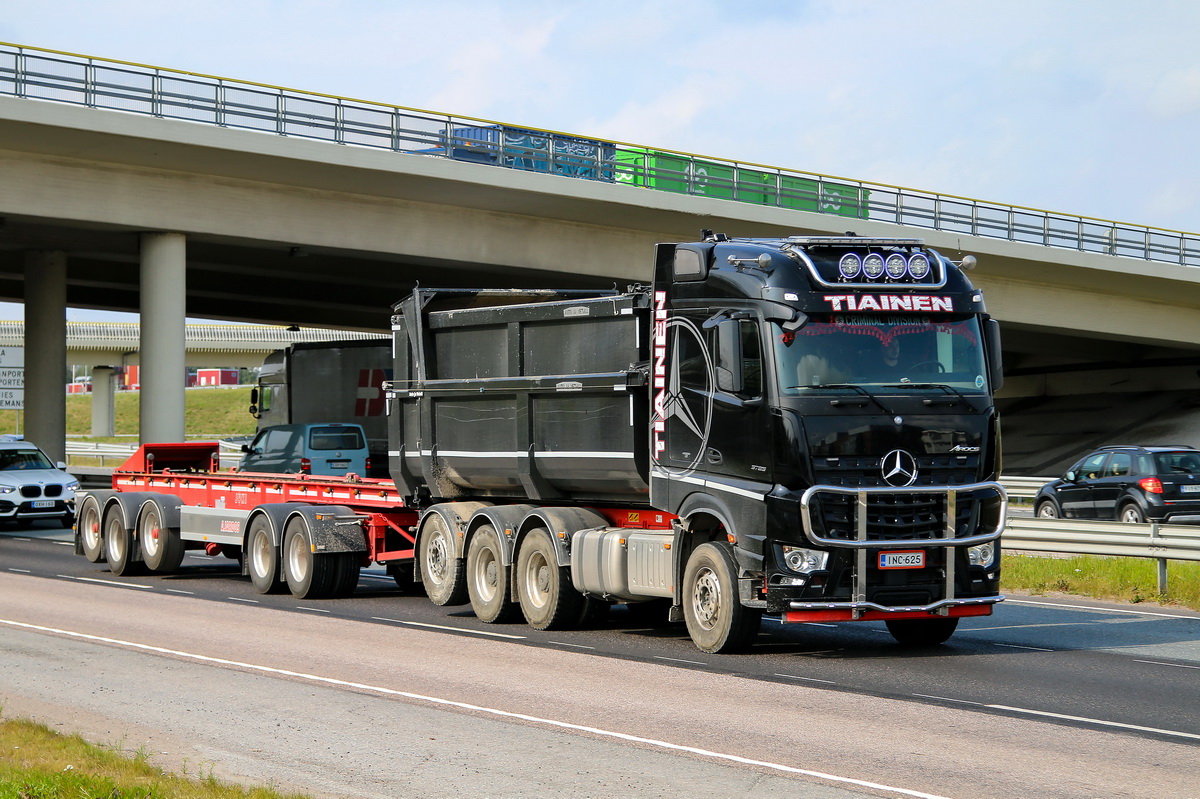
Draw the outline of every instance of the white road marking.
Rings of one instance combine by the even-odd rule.
[[[488,631],[480,631],[450,626],[380,617],[372,617],[372,620],[383,621],[392,623],[418,627],[442,630],[460,633],[518,640],[523,640],[527,636],[500,633]]]
[[[145,590],[153,590],[153,586],[129,583],[112,580],[107,580],[94,578],[78,577],[59,574],[57,577],[64,579],[107,585]]]
[[[25,574],[29,574],[32,572],[29,570],[22,569],[10,567],[7,571]]]
[[[1153,665],[1165,666],[1190,669],[1200,669],[1200,666],[1196,665],[1179,664],[1145,660],[1135,660],[1135,662]]]
[[[250,599],[235,597],[227,597],[228,600],[233,601],[249,603],[255,604],[259,604],[259,600]]]
[[[788,674],[776,673],[775,676],[780,677],[818,683],[831,684],[837,684],[832,681],[828,680]]]
[[[1007,706],[991,704],[981,705],[986,708],[1059,719],[1094,724],[1123,729],[1154,733],[1196,740],[1200,740],[1200,734],[1196,734],[1097,719]]]
[[[1030,646],[1001,643],[995,643],[996,646],[1021,649],[1034,651],[1049,652],[1057,651],[1053,649]]]
[[[13,627],[124,647],[141,651],[168,655],[200,662],[289,677],[331,686],[371,692],[386,696],[394,696],[441,706],[450,707],[561,729],[568,730],[680,752],[720,761],[763,768],[784,773],[801,775],[847,785],[885,791],[918,799],[949,799],[942,796],[888,785],[765,761],[603,729],[446,699],[333,678],[202,655],[100,636],[1,619],[0,623]]]
[[[1011,604],[1033,606],[1040,606],[1114,613],[1125,613],[1129,614],[1200,621],[1200,617],[1192,615],[1174,614],[1128,609],[1103,607],[1023,600],[1008,598],[1004,604]],[[989,629],[985,627],[971,629]]]
[[[655,656],[653,659],[671,662],[705,666],[708,665],[707,663],[689,660],[674,658],[659,656]]]

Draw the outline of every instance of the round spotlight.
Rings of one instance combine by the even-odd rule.
[[[909,258],[908,267],[909,274],[915,279],[920,280],[924,279],[930,272],[930,264],[929,259],[924,255],[919,253],[913,255]]]
[[[848,253],[843,255],[839,262],[839,272],[842,277],[846,279],[852,279],[856,277],[860,274],[862,267],[862,262],[859,256],[853,253]]]
[[[871,253],[863,259],[863,272],[868,278],[875,279],[880,277],[885,272],[885,263],[883,258],[880,254]]]
[[[907,273],[908,265],[904,256],[899,254],[891,254],[886,260],[885,269],[888,276],[893,279],[900,279]]]

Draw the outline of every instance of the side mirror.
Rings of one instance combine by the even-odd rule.
[[[250,453],[251,449],[249,445],[247,444],[243,444],[240,448],[241,452],[246,453]]]
[[[990,384],[993,392],[999,391],[1003,387],[1004,379],[1001,350],[1000,326],[996,320],[988,318],[985,324],[985,333],[987,341],[987,348]]]
[[[259,392],[258,388],[252,388],[250,395],[249,413],[256,418],[259,418]]]
[[[1073,470],[1069,470],[1064,476],[1064,480],[1068,482],[1075,482],[1078,478],[1077,473]]]
[[[731,393],[740,393],[744,388],[743,360],[740,321],[728,318],[717,325],[717,342],[718,360],[715,368],[717,387],[720,391]]]

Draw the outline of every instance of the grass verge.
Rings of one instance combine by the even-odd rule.
[[[115,749],[96,746],[75,735],[62,735],[45,726],[26,720],[0,720],[0,799],[306,799],[301,794],[281,794],[267,787],[246,788],[217,780],[210,775],[189,776],[169,774],[150,764],[144,751],[127,756]]]
[[[1002,590],[1020,590],[1035,594],[1062,593],[1123,602],[1169,604],[1200,611],[1200,562],[1184,561],[1168,561],[1167,594],[1159,594],[1155,559],[1090,556],[1050,557],[1007,552],[1003,554]]]

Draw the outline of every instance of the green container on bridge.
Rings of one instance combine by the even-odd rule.
[[[614,182],[672,192],[858,218],[868,218],[868,191],[855,186],[761,171],[646,149],[617,148],[615,155]]]

